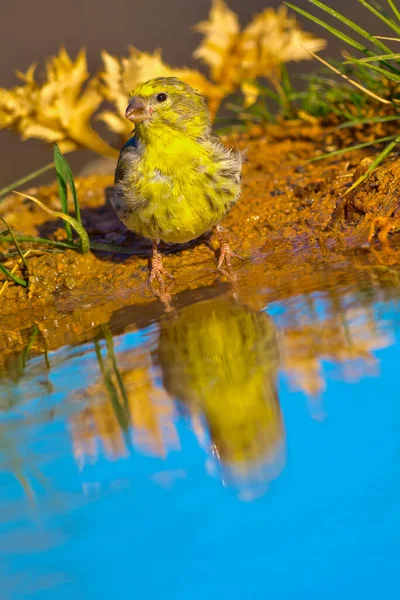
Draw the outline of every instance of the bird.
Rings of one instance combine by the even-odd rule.
[[[163,266],[162,257],[158,249],[160,241],[171,243],[185,243],[196,239],[212,229],[217,233],[220,245],[218,269],[233,279],[235,275],[232,268],[231,259],[235,254],[224,239],[219,223],[238,200],[241,190],[242,156],[237,150],[226,148],[212,128],[211,119],[204,97],[188,84],[175,77],[157,77],[144,82],[139,83],[130,95],[125,117],[135,124],[134,134],[121,149],[115,172],[115,177],[110,200],[119,218],[127,228],[152,241],[150,284],[154,292],[161,296],[165,291],[165,278],[174,279]]]

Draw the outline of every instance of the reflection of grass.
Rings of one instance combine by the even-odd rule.
[[[125,434],[128,432],[131,420],[129,402],[122,377],[116,361],[113,338],[108,326],[104,325],[102,328],[106,344],[107,352],[107,361],[105,362],[102,357],[100,345],[98,340],[95,341],[95,349],[96,355],[103,378],[104,384],[112,404],[113,409],[119,425]]]
[[[10,419],[0,423],[0,461],[5,462],[6,468],[20,484],[30,502],[35,502],[35,494],[33,486],[30,480],[30,474],[44,487],[47,487],[48,482],[46,478],[31,462],[31,458],[19,449],[19,436],[23,433],[24,421],[20,423]],[[8,410],[11,409],[20,403],[22,399],[18,386],[19,383],[25,374],[29,353],[37,342],[40,333],[38,328],[35,324],[30,331],[25,345],[19,354],[12,368],[8,370],[9,377],[12,382],[11,386],[6,382],[2,389],[5,390],[6,402],[0,402],[0,413],[6,415]],[[46,350],[46,370],[50,368]]]
[[[32,328],[26,344],[23,350],[20,354],[18,358],[17,365],[16,378],[14,378],[14,381],[19,381],[24,374],[26,366],[27,359],[29,352],[32,347],[38,336],[39,330],[35,324]]]

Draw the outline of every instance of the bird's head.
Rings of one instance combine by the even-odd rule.
[[[167,127],[175,129],[183,133],[197,137],[208,133],[210,129],[210,117],[203,97],[190,86],[177,78],[173,77],[158,77],[137,85],[130,98],[125,114],[126,118],[140,127],[151,128]]]

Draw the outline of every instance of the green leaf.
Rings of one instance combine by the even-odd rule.
[[[55,143],[54,148],[54,162],[55,166],[58,185],[60,199],[62,212],[66,215],[70,214],[69,213],[68,204],[68,192],[66,176],[65,169],[65,163],[57,145]],[[67,222],[65,222],[65,228],[67,236],[68,241],[72,242],[73,238],[71,225]]]
[[[68,162],[62,154],[57,144],[55,144],[54,149],[54,161],[56,165],[56,170],[58,165],[59,169],[64,171],[63,172],[70,189],[74,203],[75,213],[77,221],[82,225],[80,210],[74,179],[73,175]],[[68,208],[66,213],[68,215]]]

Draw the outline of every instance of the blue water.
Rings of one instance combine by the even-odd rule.
[[[174,316],[157,315],[138,328],[134,313],[122,313],[97,333],[97,354],[93,340],[76,347],[62,347],[47,354],[50,367],[47,371],[43,352],[31,346],[20,380],[10,377],[18,357],[4,372],[0,392],[0,581],[2,600],[135,598],[187,600],[208,599],[367,599],[400,597],[400,408],[398,388],[399,343],[398,290],[394,283],[373,281],[367,290],[363,282],[272,298],[262,309],[249,307],[247,296],[235,301],[228,289],[215,290],[215,298],[183,300]],[[242,362],[250,365],[250,354],[257,359],[227,393],[212,396],[208,384],[240,372],[237,353],[251,338],[250,349],[243,350]],[[243,379],[255,381],[261,371],[263,401],[270,411],[265,418],[260,402],[236,392]],[[99,361],[99,353],[129,424],[118,418]],[[232,308],[232,320],[222,327],[211,325],[223,302]],[[113,355],[130,404],[128,412],[113,367]],[[182,333],[185,346],[180,354],[169,327]],[[166,374],[184,386],[179,399],[167,381]],[[255,430],[261,418],[263,435],[245,427],[254,412]],[[237,337],[232,325],[243,317],[246,321]],[[161,331],[166,331],[166,354],[160,354]],[[200,312],[185,313],[188,305],[200,306]],[[205,374],[204,382],[195,367],[199,362]],[[222,417],[214,407],[220,397]],[[202,345],[208,339],[209,353]]]

